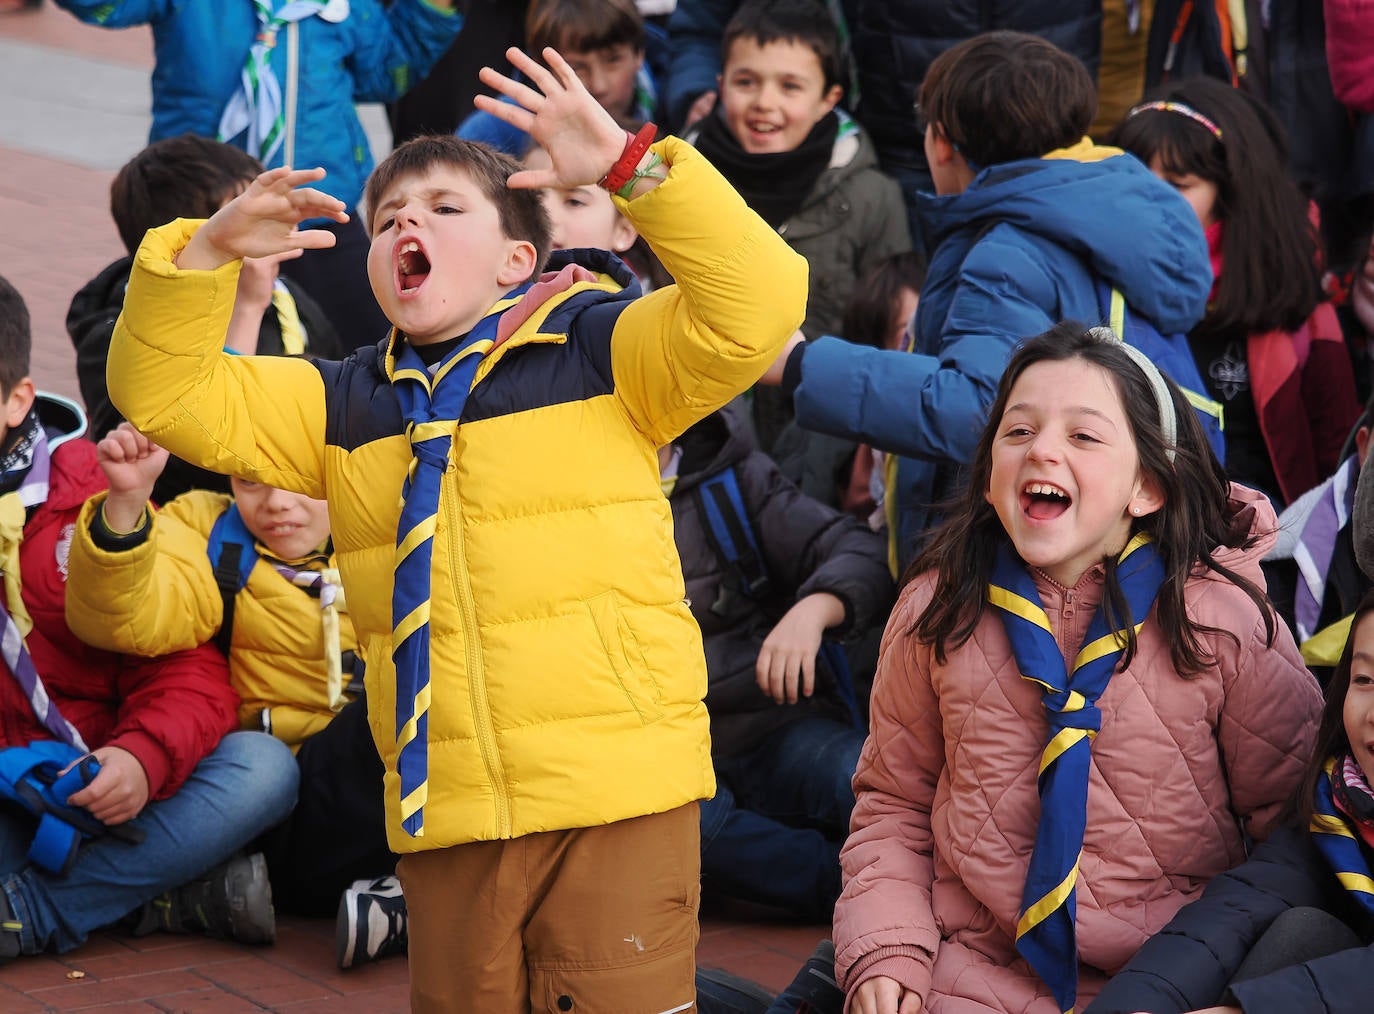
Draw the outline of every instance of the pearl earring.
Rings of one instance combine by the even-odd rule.
[[[1139,506],[1131,506],[1131,514],[1135,516],[1139,516],[1141,509]]]

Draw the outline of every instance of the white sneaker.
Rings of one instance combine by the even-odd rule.
[[[391,955],[406,952],[408,943],[406,906],[399,880],[394,876],[385,876],[377,879],[355,881],[341,896],[336,922],[336,954],[339,967],[343,969]]]

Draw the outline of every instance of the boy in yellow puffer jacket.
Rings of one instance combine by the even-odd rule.
[[[169,455],[124,422],[97,444],[97,456],[110,487],[85,503],[72,538],[66,608],[69,625],[87,644],[148,658],[212,641],[228,654],[231,681],[240,698],[240,727],[274,734],[297,752],[301,798],[291,817],[263,840],[277,907],[301,914],[330,915],[353,880],[390,874],[396,861],[386,844],[381,766],[368,736],[365,701],[348,691],[356,640],[334,564],[326,503],[321,500],[237,478],[231,480],[233,496],[198,489],[175,498],[154,514],[148,499]]]
[[[688,608],[655,451],[757,380],[805,315],[806,265],[688,144],[627,137],[552,49],[543,52],[552,70],[514,49],[507,54],[529,85],[483,69],[482,80],[515,102],[478,98],[478,105],[528,133],[550,155],[551,169],[522,171],[509,158],[452,137],[415,138],[381,163],[368,182],[371,287],[395,329],[340,364],[221,354],[240,257],[330,244],[330,233],[297,227],[312,218],[344,218],[342,203],[308,187],[320,170],[271,170],[204,224],[180,221],[149,233],[139,251],[110,356],[109,390],[134,426],[182,457],[235,475],[328,499],[333,537],[363,655],[372,735],[384,762],[388,834],[408,908],[412,1009],[429,1011],[686,1010],[693,1007],[699,873],[698,801],[714,793],[701,636]],[[547,216],[533,187],[578,187],[601,181],[677,282],[641,298],[625,266],[605,252],[561,251],[541,278],[550,243]]]

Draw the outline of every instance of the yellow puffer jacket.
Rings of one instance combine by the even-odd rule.
[[[633,278],[608,257],[594,281],[578,281],[545,301],[480,366],[454,439],[433,547],[428,775],[423,836],[410,837],[401,827],[390,603],[400,491],[411,457],[390,375],[389,340],[339,363],[222,355],[219,349],[237,285],[237,263],[209,272],[179,271],[172,262],[198,225],[180,221],[149,234],[138,253],[109,360],[110,393],[121,412],[148,436],[187,460],[329,501],[335,548],[364,654],[372,732],[387,768],[385,791],[391,847],[406,852],[598,824],[674,808],[713,793],[701,635],[686,605],[667,501],[660,488],[655,450],[758,379],[805,315],[806,266],[689,145],[670,137],[656,147],[671,169],[663,184],[621,207],[679,283],[639,299],[621,290]]]
[[[71,543],[66,611],[70,628],[84,642],[109,650],[150,657],[203,644],[218,634],[223,618],[223,602],[206,549],[212,527],[232,502],[230,496],[195,490],[171,501],[154,514],[147,540],[131,548],[114,552],[97,547],[91,536],[91,521],[107,494],[93,496],[84,506]],[[320,603],[260,559],[235,600],[229,659],[231,681],[241,700],[239,715],[241,728],[270,731],[293,748],[328,724],[334,715],[326,680],[324,631]],[[345,612],[339,612],[339,649],[357,650],[352,624]]]

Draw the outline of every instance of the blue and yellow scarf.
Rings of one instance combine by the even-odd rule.
[[[1015,947],[1050,988],[1061,1010],[1069,1014],[1075,1004],[1078,976],[1076,937],[1076,884],[1085,829],[1091,743],[1101,726],[1101,713],[1095,704],[1106,688],[1127,643],[1126,631],[1108,623],[1104,602],[1090,624],[1072,670],[1069,674],[1032,577],[1008,541],[999,548],[988,593],[989,602],[998,609],[1022,678],[1041,686],[1050,735],[1042,753],[1038,779],[1041,813],[1025,884]],[[1118,557],[1117,578],[1127,603],[1128,617],[1137,633],[1151,609],[1165,577],[1163,563],[1145,534],[1136,534]]]

